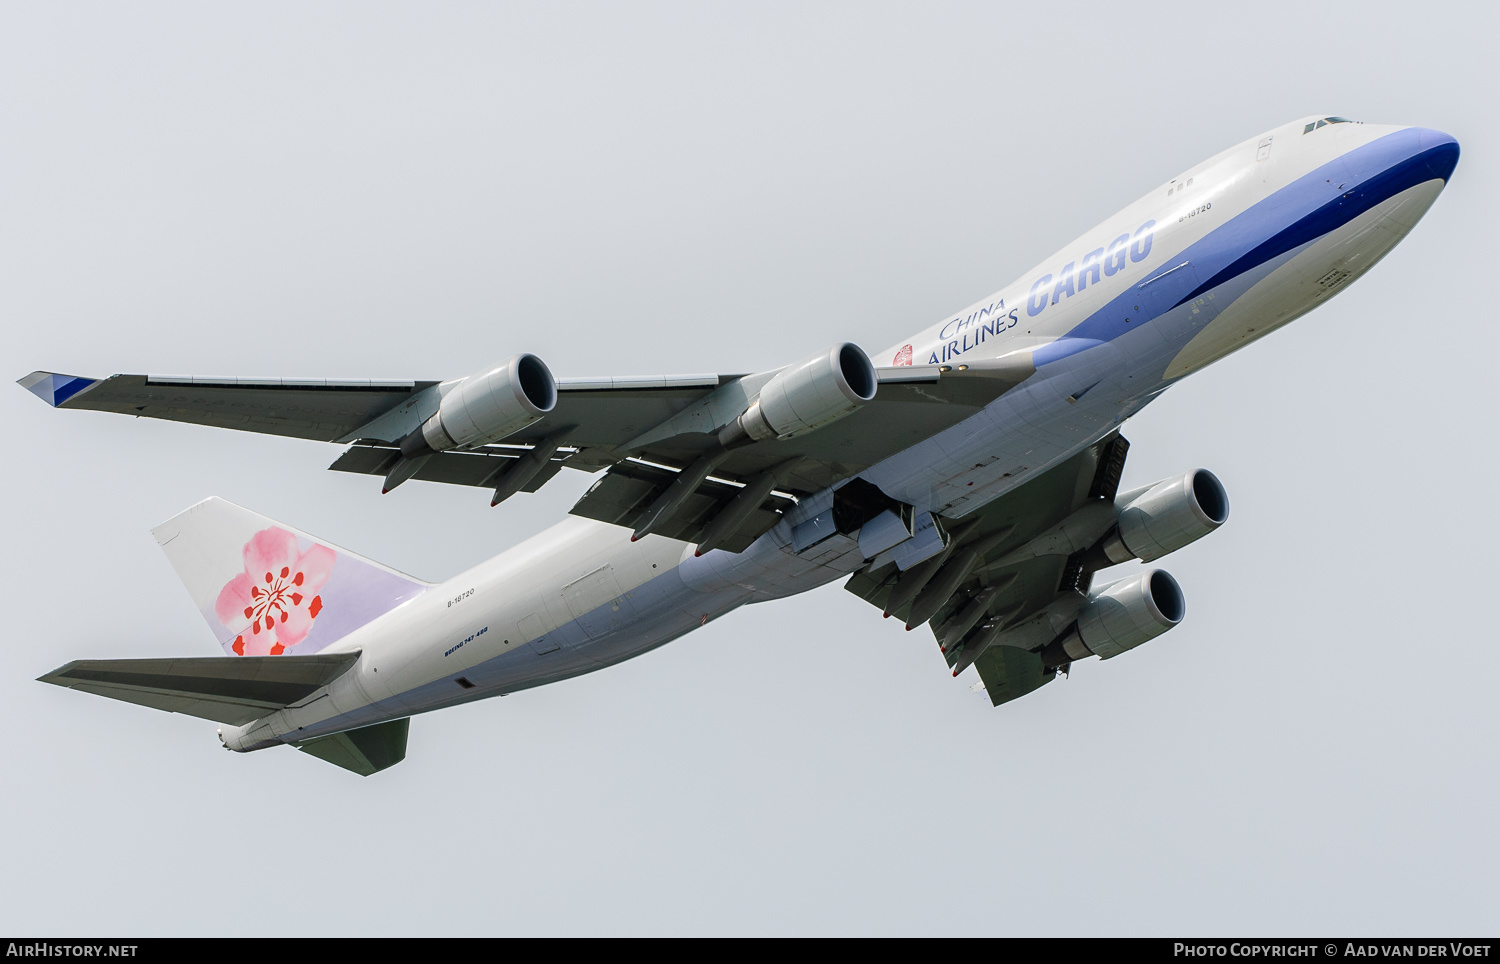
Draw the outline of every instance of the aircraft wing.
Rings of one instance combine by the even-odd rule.
[[[974,664],[994,705],[1016,698],[1052,681],[1056,671],[1045,667],[1037,651],[1063,630],[1085,598],[1093,575],[1083,566],[1083,552],[1105,533],[1113,517],[1107,511],[1115,498],[1129,443],[1116,433],[960,520],[937,519],[948,537],[945,550],[904,570],[879,556],[848,580],[845,588],[913,626],[928,622],[954,674]]]
[[[495,443],[460,447],[414,457],[404,456],[400,445],[437,412],[445,391],[455,384],[430,381],[283,380],[121,375],[98,379],[36,371],[19,383],[55,407],[110,412],[348,444],[330,469],[385,477],[387,491],[410,478],[493,489],[496,503],[518,491],[535,491],[564,467],[606,473],[572,510],[575,514],[699,543],[711,533],[714,545],[736,552],[777,521],[796,496],[816,492],[969,417],[1033,373],[1028,352],[1023,359],[952,367],[912,366],[878,369],[876,397],[848,415],[800,436],[753,441],[725,451],[717,432],[744,412],[775,371],[758,375],[699,375],[556,379],[557,401],[546,415]]]
[[[261,433],[325,441],[334,441],[408,401],[437,382],[220,378],[150,375],[116,375],[100,379],[38,371],[21,379],[18,383],[56,408],[103,411]]]

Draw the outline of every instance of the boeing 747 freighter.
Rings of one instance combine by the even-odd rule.
[[[1116,657],[1170,630],[1184,618],[1184,595],[1171,575],[1150,565],[1111,581],[1097,574],[1131,560],[1153,563],[1225,523],[1230,502],[1218,478],[1200,467],[1126,492],[1118,487],[1128,447],[1120,426],[1172,384],[1317,307],[1368,271],[1410,231],[1442,191],[1459,160],[1456,140],[1432,129],[1366,124],[1319,115],[1251,137],[1157,187],[991,296],[874,355],[845,342],[777,370],[756,373],[559,379],[531,353],[452,381],[306,381],[116,375],[103,380],[37,371],[20,383],[53,406],[168,419],[343,444],[333,470],[378,476],[387,492],[411,480],[475,486],[491,492],[492,505],[537,489],[565,468],[598,475],[565,521],[441,585],[424,582],[220,499],[204,500],[153,531],[224,651],[213,658],[76,660],[41,677],[49,683],[216,721],[225,747],[240,752],[287,744],[366,776],[404,758],[410,716],[591,672],[653,649],[741,606],[804,592],[835,580],[908,628],[928,625],[953,676],[973,665],[996,706],[1040,688],[1080,659]]]

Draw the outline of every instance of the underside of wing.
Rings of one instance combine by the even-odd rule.
[[[613,465],[588,491],[571,510],[573,514],[638,530],[654,503],[667,494],[682,472],[636,460],[629,460]],[[703,545],[708,527],[725,512],[748,487],[708,476],[689,491],[672,513],[650,531],[666,537]],[[773,491],[760,496],[713,546],[732,552],[741,552],[759,535],[776,524],[795,503],[784,495]]]
[[[898,560],[879,557],[845,583],[848,590],[904,621],[909,628],[928,623],[954,676],[976,663],[987,690],[996,704],[1029,692],[1051,679],[1056,668],[1047,668],[1035,651],[1056,637],[1089,589],[1092,574],[1085,565],[1085,551],[1106,533],[1129,443],[1114,434],[961,520],[937,520],[948,536],[944,549],[903,569]]]
[[[973,415],[1035,372],[1029,351],[957,366],[908,366],[876,370],[861,351],[848,343],[795,366],[755,375],[696,375],[555,379],[536,356],[520,355],[486,372],[449,382],[292,380],[116,375],[101,380],[37,371],[20,383],[55,407],[111,412],[349,444],[330,469],[383,477],[386,492],[411,479],[488,488],[494,505],[518,492],[534,492],[565,467],[606,474],[574,508],[576,514],[630,527],[638,537],[651,532],[737,551],[778,521],[796,498],[827,488]]]
[[[332,442],[399,407],[436,383],[408,381],[201,378],[148,375],[117,375],[100,379],[35,371],[19,383],[57,408],[98,411],[178,421],[230,429]]]
[[[267,656],[99,660],[73,661],[39,678],[45,682],[119,700],[232,725],[243,725],[306,699],[346,671],[360,656],[356,652],[277,657]]]
[[[974,663],[992,705],[996,706],[1025,695],[1050,682],[1056,677],[1057,671],[1046,666],[1039,654],[1014,647],[1001,645],[989,647]]]

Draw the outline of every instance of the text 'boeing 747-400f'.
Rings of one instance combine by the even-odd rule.
[[[1117,490],[1128,447],[1119,427],[1171,384],[1309,311],[1365,273],[1408,233],[1442,191],[1460,156],[1456,140],[1438,131],[1313,116],[1254,137],[1202,162],[1123,209],[997,293],[871,358],[849,342],[762,374],[558,379],[530,353],[455,381],[264,380],[116,375],[102,380],[37,371],[19,382],[53,406],[167,419],[345,444],[332,469],[381,477],[387,492],[411,478],[491,489],[492,504],[537,489],[566,467],[600,475],[565,521],[445,584],[426,583],[217,498],[199,503],[153,531],[224,650],[211,658],[76,660],[40,678],[49,683],[219,722],[222,744],[237,752],[287,744],[364,775],[403,759],[411,715],[588,673],[648,651],[738,607],[807,591],[834,580],[909,628],[928,623],[954,676],[972,664],[995,705],[1035,691],[1079,659],[1116,657],[1175,627],[1185,615],[1184,597],[1172,575],[1154,567],[1098,587],[1095,573],[1136,558],[1150,564],[1226,522],[1229,498],[1214,474],[1198,468],[1128,492]]]

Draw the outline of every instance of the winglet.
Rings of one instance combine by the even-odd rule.
[[[40,371],[36,371],[18,380],[18,384],[55,408],[70,398],[87,388],[97,383],[99,379]]]

